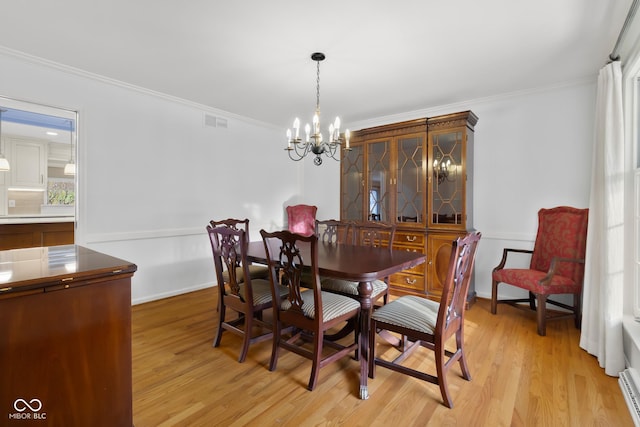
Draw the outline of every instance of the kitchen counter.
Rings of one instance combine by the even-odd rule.
[[[7,215],[5,216],[0,216],[0,225],[5,224],[29,224],[48,223],[71,222],[75,221],[75,216],[67,216],[53,215],[49,216],[37,215],[32,216],[16,215]]]

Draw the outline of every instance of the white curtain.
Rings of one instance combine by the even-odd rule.
[[[595,138],[591,187],[584,288],[583,293],[583,315],[580,347],[597,357],[600,365],[608,375],[615,376],[624,369],[624,361],[622,331],[623,302],[624,224],[624,131],[623,120],[622,75],[620,61],[615,61],[602,68],[598,76],[595,124]]]

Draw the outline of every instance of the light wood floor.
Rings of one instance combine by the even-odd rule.
[[[216,290],[212,288],[133,307],[133,397],[134,423],[136,427],[183,426],[265,426],[274,425],[297,426],[406,426],[447,425],[470,426],[633,426],[616,378],[606,376],[595,358],[579,348],[579,333],[568,319],[549,323],[546,337],[537,336],[534,315],[506,306],[500,305],[496,317],[489,313],[489,300],[480,300],[467,312],[465,336],[467,355],[472,376],[471,383],[461,379],[458,365],[453,368],[448,377],[455,407],[449,410],[442,404],[438,387],[379,367],[376,378],[369,381],[370,398],[364,402],[358,398],[359,364],[348,357],[322,369],[318,385],[312,393],[306,390],[311,362],[283,349],[276,372],[267,370],[272,345],[269,341],[251,346],[245,364],[237,363],[241,339],[226,332],[219,348],[211,347],[216,327]],[[428,367],[432,366],[431,356],[426,349],[413,357],[412,362]],[[394,351],[378,343],[379,350]]]

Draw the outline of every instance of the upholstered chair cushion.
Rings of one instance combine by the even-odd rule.
[[[251,282],[253,294],[253,305],[259,305],[263,304],[268,303],[272,300],[271,286],[269,280],[261,279],[252,279]],[[281,297],[288,295],[288,288],[284,286],[278,285],[278,292]],[[239,293],[242,299],[246,301],[245,294],[245,285],[241,283]]]
[[[335,294],[328,292],[321,292],[322,299],[323,321],[329,321],[354,310],[358,310],[360,306],[360,303],[354,299]],[[311,319],[315,318],[314,295],[312,290],[302,291],[301,295],[303,302],[302,308],[305,316]],[[291,305],[288,299],[284,299],[280,306],[284,310],[290,309]]]
[[[321,286],[323,290],[357,296],[359,295],[358,288],[359,283],[340,279],[323,278],[321,282]],[[374,302],[378,297],[378,296],[387,291],[388,287],[387,283],[382,280],[376,280],[372,282],[372,289],[371,298]]]
[[[572,293],[580,291],[581,285],[576,283],[570,278],[558,275],[554,275],[549,285],[545,285],[541,284],[541,280],[547,275],[546,271],[541,271],[525,269],[504,269],[493,272],[493,280],[505,283],[517,283],[519,287],[532,292],[536,294],[547,295],[562,293]]]
[[[437,317],[440,304],[439,303],[428,299],[410,295],[407,295],[390,302],[374,311],[371,317],[377,321],[410,329],[428,334],[433,334],[436,326]]]
[[[261,265],[255,265],[253,264],[248,266],[251,279],[268,279],[269,272],[268,267]],[[239,282],[244,281],[244,275],[242,267],[238,267],[236,270],[236,277]],[[228,271],[225,270],[222,274],[224,282],[229,283],[229,276]]]

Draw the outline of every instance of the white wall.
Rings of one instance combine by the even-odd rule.
[[[292,162],[283,156],[281,130],[234,115],[47,64],[35,59],[0,51],[0,95],[79,111],[78,166],[79,189],[76,243],[134,262],[139,268],[133,279],[132,300],[136,303],[209,286],[214,282],[209,244],[204,227],[211,218],[246,217],[251,219],[251,237],[257,239],[261,228],[272,230],[283,226],[283,201],[299,197],[300,184],[289,178],[300,174],[301,164]],[[204,112],[228,119],[227,129],[204,126]]]
[[[294,163],[283,155],[282,131],[238,116],[56,68],[0,51],[0,95],[80,111],[78,220],[77,243],[135,262],[140,269],[134,277],[133,302],[140,302],[209,286],[214,279],[204,227],[209,219],[233,216],[250,218],[253,239],[260,228],[275,229],[285,224],[284,205],[298,203],[317,204],[319,218],[339,217],[339,164],[328,158],[319,168],[309,159]],[[348,124],[353,129],[471,109],[480,117],[475,131],[474,226],[484,234],[476,261],[476,291],[480,297],[491,297],[491,270],[499,261],[503,247],[532,247],[537,225],[537,209],[559,205],[588,207],[595,94],[595,74],[592,80],[417,111]],[[203,127],[203,112],[228,118],[228,129]]]

